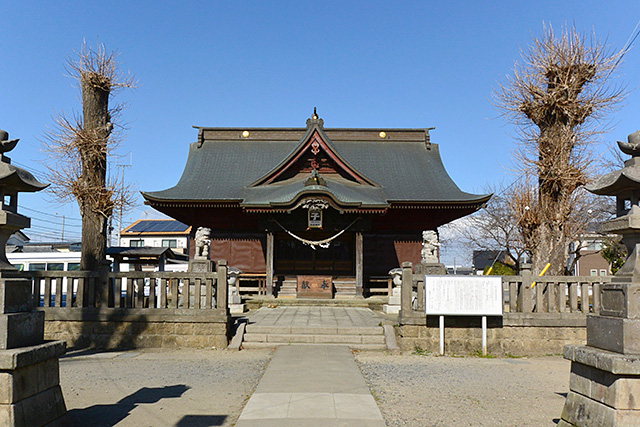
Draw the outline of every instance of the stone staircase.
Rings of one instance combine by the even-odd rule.
[[[246,327],[242,347],[246,349],[265,348],[271,348],[283,345],[309,344],[335,344],[344,345],[356,350],[370,350],[381,351],[387,349],[383,327],[379,326],[339,327],[305,326],[266,326],[255,324],[248,324]]]

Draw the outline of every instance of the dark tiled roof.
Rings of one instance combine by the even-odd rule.
[[[133,248],[129,247],[108,247],[107,250],[107,255],[115,256],[134,257],[158,257],[162,255],[166,255],[168,257],[173,257],[174,255],[170,248],[164,247],[137,247]]]
[[[343,160],[376,185],[363,185],[325,176],[328,185],[323,189],[341,203],[359,205],[363,207],[380,207],[395,202],[420,203],[438,202],[443,203],[475,204],[487,201],[490,195],[476,195],[461,191],[447,173],[442,163],[437,144],[430,143],[426,129],[323,129],[317,126],[306,129],[250,129],[251,138],[240,138],[241,128],[200,128],[200,141],[191,144],[188,159],[182,176],[176,186],[160,191],[141,193],[150,202],[192,201],[207,202],[237,202],[245,206],[258,206],[267,204],[292,202],[304,192],[313,190],[305,187],[302,179],[290,180],[266,185],[250,186],[278,168],[285,159],[292,157],[299,145],[304,144],[312,131],[316,128]],[[377,137],[381,132],[386,132],[387,138]]]

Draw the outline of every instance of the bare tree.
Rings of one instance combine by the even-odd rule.
[[[131,77],[123,77],[118,72],[115,52],[107,53],[103,45],[99,45],[95,51],[84,44],[76,59],[67,59],[67,70],[79,83],[82,96],[82,115],[68,116],[60,113],[56,118],[55,129],[45,134],[44,147],[51,157],[46,165],[48,172],[48,180],[52,183],[51,190],[55,198],[62,202],[77,201],[82,219],[82,238],[81,269],[96,271],[102,267],[106,257],[108,219],[113,213],[115,208],[132,206],[134,193],[122,182],[118,182],[117,174],[108,174],[108,162],[120,142],[122,127],[116,123],[122,106],[109,106],[110,98],[121,88],[132,88],[136,85]]]
[[[531,210],[522,217],[522,236],[526,245],[531,251],[534,272],[540,271],[547,262],[551,263],[550,274],[564,274],[569,256],[567,248],[576,231],[571,222],[575,216],[576,190],[588,182],[594,158],[590,145],[602,131],[603,118],[624,99],[624,89],[609,85],[610,77],[620,62],[623,52],[615,53],[593,37],[588,40],[574,28],[566,30],[557,38],[550,26],[544,28],[543,36],[535,40],[529,50],[523,53],[522,63],[515,66],[514,73],[496,92],[497,105],[517,127],[521,142],[516,152],[516,159],[526,180],[536,183],[534,194],[523,194]]]
[[[508,186],[488,189],[495,194],[485,207],[473,215],[464,219],[464,224],[457,223],[459,232],[465,245],[471,248],[498,252],[513,261],[515,271],[519,272],[521,260],[527,255],[531,256],[537,249],[538,242],[534,237],[540,223],[540,218],[537,188],[530,181],[516,180]],[[595,232],[592,228],[604,220],[613,217],[616,208],[610,198],[596,196],[588,192],[584,188],[580,188],[572,194],[572,214],[565,220],[564,229],[567,240],[565,257],[566,261],[561,274],[568,274],[581,256],[581,250],[585,248],[589,235]]]
[[[527,250],[521,235],[516,215],[512,203],[514,196],[512,191],[513,187],[494,187],[486,190],[494,194],[489,202],[478,212],[456,223],[456,227],[466,247],[499,253],[498,262],[503,258],[513,260],[514,268],[518,273],[520,266],[520,261]]]

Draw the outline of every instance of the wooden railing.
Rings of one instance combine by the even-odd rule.
[[[589,313],[598,312],[600,304],[599,295],[599,288],[602,284],[611,282],[611,276],[533,276],[530,271],[525,271],[519,276],[502,276],[504,313],[580,313],[585,315]],[[403,317],[412,316],[424,316],[425,310],[425,299],[424,276],[412,274],[411,263],[403,263],[402,304]],[[532,287],[533,282],[537,283]]]
[[[226,262],[218,262],[217,272],[109,272],[102,275],[98,272],[78,271],[25,271],[20,274],[31,281],[34,307],[55,307],[60,308],[91,307],[129,309],[143,308],[160,309],[189,309],[202,310],[224,308],[226,311],[228,290],[227,285],[227,269]]]

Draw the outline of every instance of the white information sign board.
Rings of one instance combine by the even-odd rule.
[[[467,315],[490,316],[503,316],[502,276],[459,276],[455,275],[439,276],[425,276],[425,307],[427,315]]]

